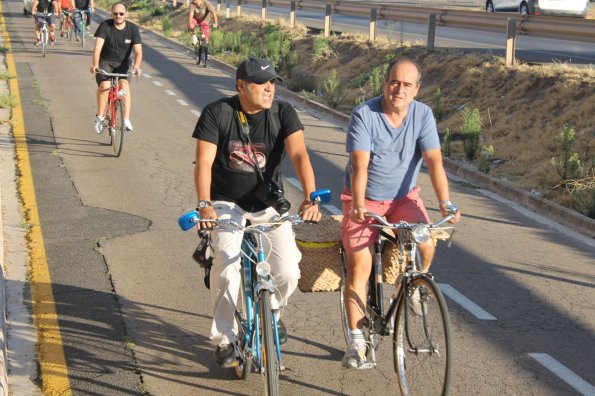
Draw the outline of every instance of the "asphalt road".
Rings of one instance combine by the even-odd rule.
[[[59,40],[44,59],[32,44],[32,19],[23,17],[21,1],[8,0],[3,5],[16,61],[35,189],[72,393],[110,395],[147,392],[155,395],[262,394],[262,381],[256,373],[246,381],[235,380],[231,372],[216,368],[207,336],[210,323],[209,295],[202,282],[202,272],[190,257],[197,241],[192,233],[182,233],[175,222],[178,216],[196,205],[192,177],[194,144],[191,133],[200,111],[208,102],[233,93],[233,78],[212,67],[199,69],[188,56],[152,34],[144,34],[144,77],[132,84],[134,133],[126,135],[122,157],[113,158],[105,135],[96,135],[92,129],[95,109],[95,84],[88,71],[91,47],[76,47],[76,43]],[[445,291],[452,318],[455,356],[452,395],[552,395],[595,394],[595,268],[595,245],[549,227],[461,180],[452,180],[452,199],[463,209],[464,219],[457,230],[453,247],[440,249],[432,270]],[[281,377],[281,394],[339,394],[359,395],[377,391],[392,393],[396,388],[388,339],[380,347],[379,364],[375,370],[347,371],[339,367],[344,348],[337,293],[295,293],[283,319],[289,330],[289,342],[283,347],[286,370]],[[331,188],[337,208],[345,160],[343,130],[332,124],[300,111],[319,187]],[[428,207],[435,208],[435,200],[426,174],[419,181]],[[301,195],[288,181],[288,196],[296,203]],[[291,168],[285,165],[287,178],[294,177]],[[453,289],[473,303],[456,298]]]

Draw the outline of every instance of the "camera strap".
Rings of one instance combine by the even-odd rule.
[[[254,146],[251,141],[250,136],[250,128],[245,114],[240,110],[236,110],[236,111],[241,128],[240,136],[244,147],[248,150],[251,155],[254,167],[257,174],[261,182],[265,184],[265,180],[263,174],[258,165],[258,160],[256,154],[254,150]],[[248,146],[246,143],[247,140]]]

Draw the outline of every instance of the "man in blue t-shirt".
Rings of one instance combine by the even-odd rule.
[[[95,122],[95,129],[96,133],[102,133],[103,121],[111,83],[110,77],[97,73],[98,68],[110,73],[125,74],[129,72],[134,73],[137,77],[141,75],[142,49],[142,42],[138,26],[126,20],[127,8],[123,2],[115,2],[111,8],[113,18],[104,21],[99,25],[95,34],[95,44],[92,56],[92,65],[90,69],[91,73],[95,74],[98,86],[97,95],[97,110]],[[133,128],[130,121],[131,98],[130,87],[126,78],[120,78],[119,83],[121,89],[125,90],[124,101],[124,124],[127,131],[132,132]],[[131,66],[131,55],[134,55],[134,60]]]
[[[390,63],[385,77],[382,96],[370,99],[353,110],[347,133],[346,151],[351,154],[345,172],[345,189],[341,197],[343,205],[342,240],[348,263],[345,303],[352,340],[345,353],[341,364],[346,368],[358,368],[366,361],[366,346],[362,331],[366,297],[366,289],[372,266],[372,247],[378,235],[378,228],[368,226],[370,222],[365,216],[365,212],[372,212],[386,217],[389,222],[398,222],[402,220],[412,223],[420,222],[429,223],[429,217],[419,195],[419,188],[415,185],[423,160],[426,164],[442,215],[448,216],[447,207],[451,205],[447,177],[443,167],[439,139],[433,114],[429,107],[414,100],[419,90],[421,77],[420,67],[408,58],[397,58]],[[430,241],[419,246],[424,272],[428,270],[434,254],[434,244]],[[459,221],[461,213],[457,213],[451,224]]]

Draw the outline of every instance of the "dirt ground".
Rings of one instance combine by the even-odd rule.
[[[301,60],[288,72],[281,72],[288,88],[298,91],[307,88],[304,93],[313,99],[329,104],[320,94],[322,86],[334,70],[345,93],[336,108],[348,114],[359,99],[371,97],[371,88],[366,79],[373,68],[384,64],[394,55],[404,55],[415,59],[422,67],[422,85],[417,99],[431,106],[436,114],[441,107],[442,118],[438,123],[439,130],[459,131],[461,127],[461,113],[464,108],[478,109],[482,119],[481,146],[493,145],[494,153],[490,174],[569,207],[576,206],[576,202],[566,189],[557,187],[561,181],[551,159],[559,154],[560,144],[557,139],[564,124],[572,125],[576,132],[576,140],[570,151],[579,153],[583,166],[582,177],[592,176],[595,162],[595,67],[577,68],[570,64],[531,65],[520,62],[512,67],[506,67],[501,57],[477,54],[464,54],[458,51],[441,49],[426,55],[425,48],[411,43],[396,44],[381,40],[372,44],[363,37],[343,34],[332,38],[331,50],[322,56],[313,52],[313,42],[317,36],[309,33],[303,26],[293,32],[292,59]],[[226,19],[221,16],[220,30],[262,33],[262,24],[257,18]],[[169,36],[185,41],[186,8],[182,8],[169,15],[174,27]],[[454,142],[452,157],[464,161],[461,142]],[[153,30],[161,30],[161,24],[158,18],[144,18]],[[438,104],[434,95],[438,87],[442,93]],[[225,56],[214,55],[225,61]],[[282,25],[279,21],[270,23]]]

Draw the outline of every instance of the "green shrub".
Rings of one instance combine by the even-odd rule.
[[[163,34],[167,37],[169,37],[171,34],[173,28],[173,24],[169,16],[165,16],[161,19]]]
[[[345,95],[343,87],[337,75],[336,69],[332,69],[328,77],[323,84],[323,92],[325,95],[326,101],[329,106],[333,108],[336,108],[344,98]]]
[[[452,152],[452,139],[453,135],[449,128],[444,129],[443,140],[443,152],[445,157],[450,157]]]
[[[462,113],[462,121],[461,132],[463,136],[464,150],[466,158],[471,161],[475,159],[479,150],[480,136],[482,128],[482,123],[479,109],[475,109],[465,108]]]
[[[576,131],[570,124],[564,124],[558,136],[557,141],[559,145],[557,156],[552,159],[552,163],[556,169],[557,172],[563,181],[579,178],[582,171],[581,159],[579,154],[575,152],[571,153],[576,137]]]
[[[484,173],[488,174],[491,168],[491,162],[493,158],[494,150],[492,145],[488,145],[490,146],[483,146],[481,150],[480,156],[480,160],[478,166],[478,170]]]
[[[442,96],[442,92],[440,87],[437,87],[432,94],[433,112],[437,123],[441,122],[443,118],[444,113],[443,109]]]

